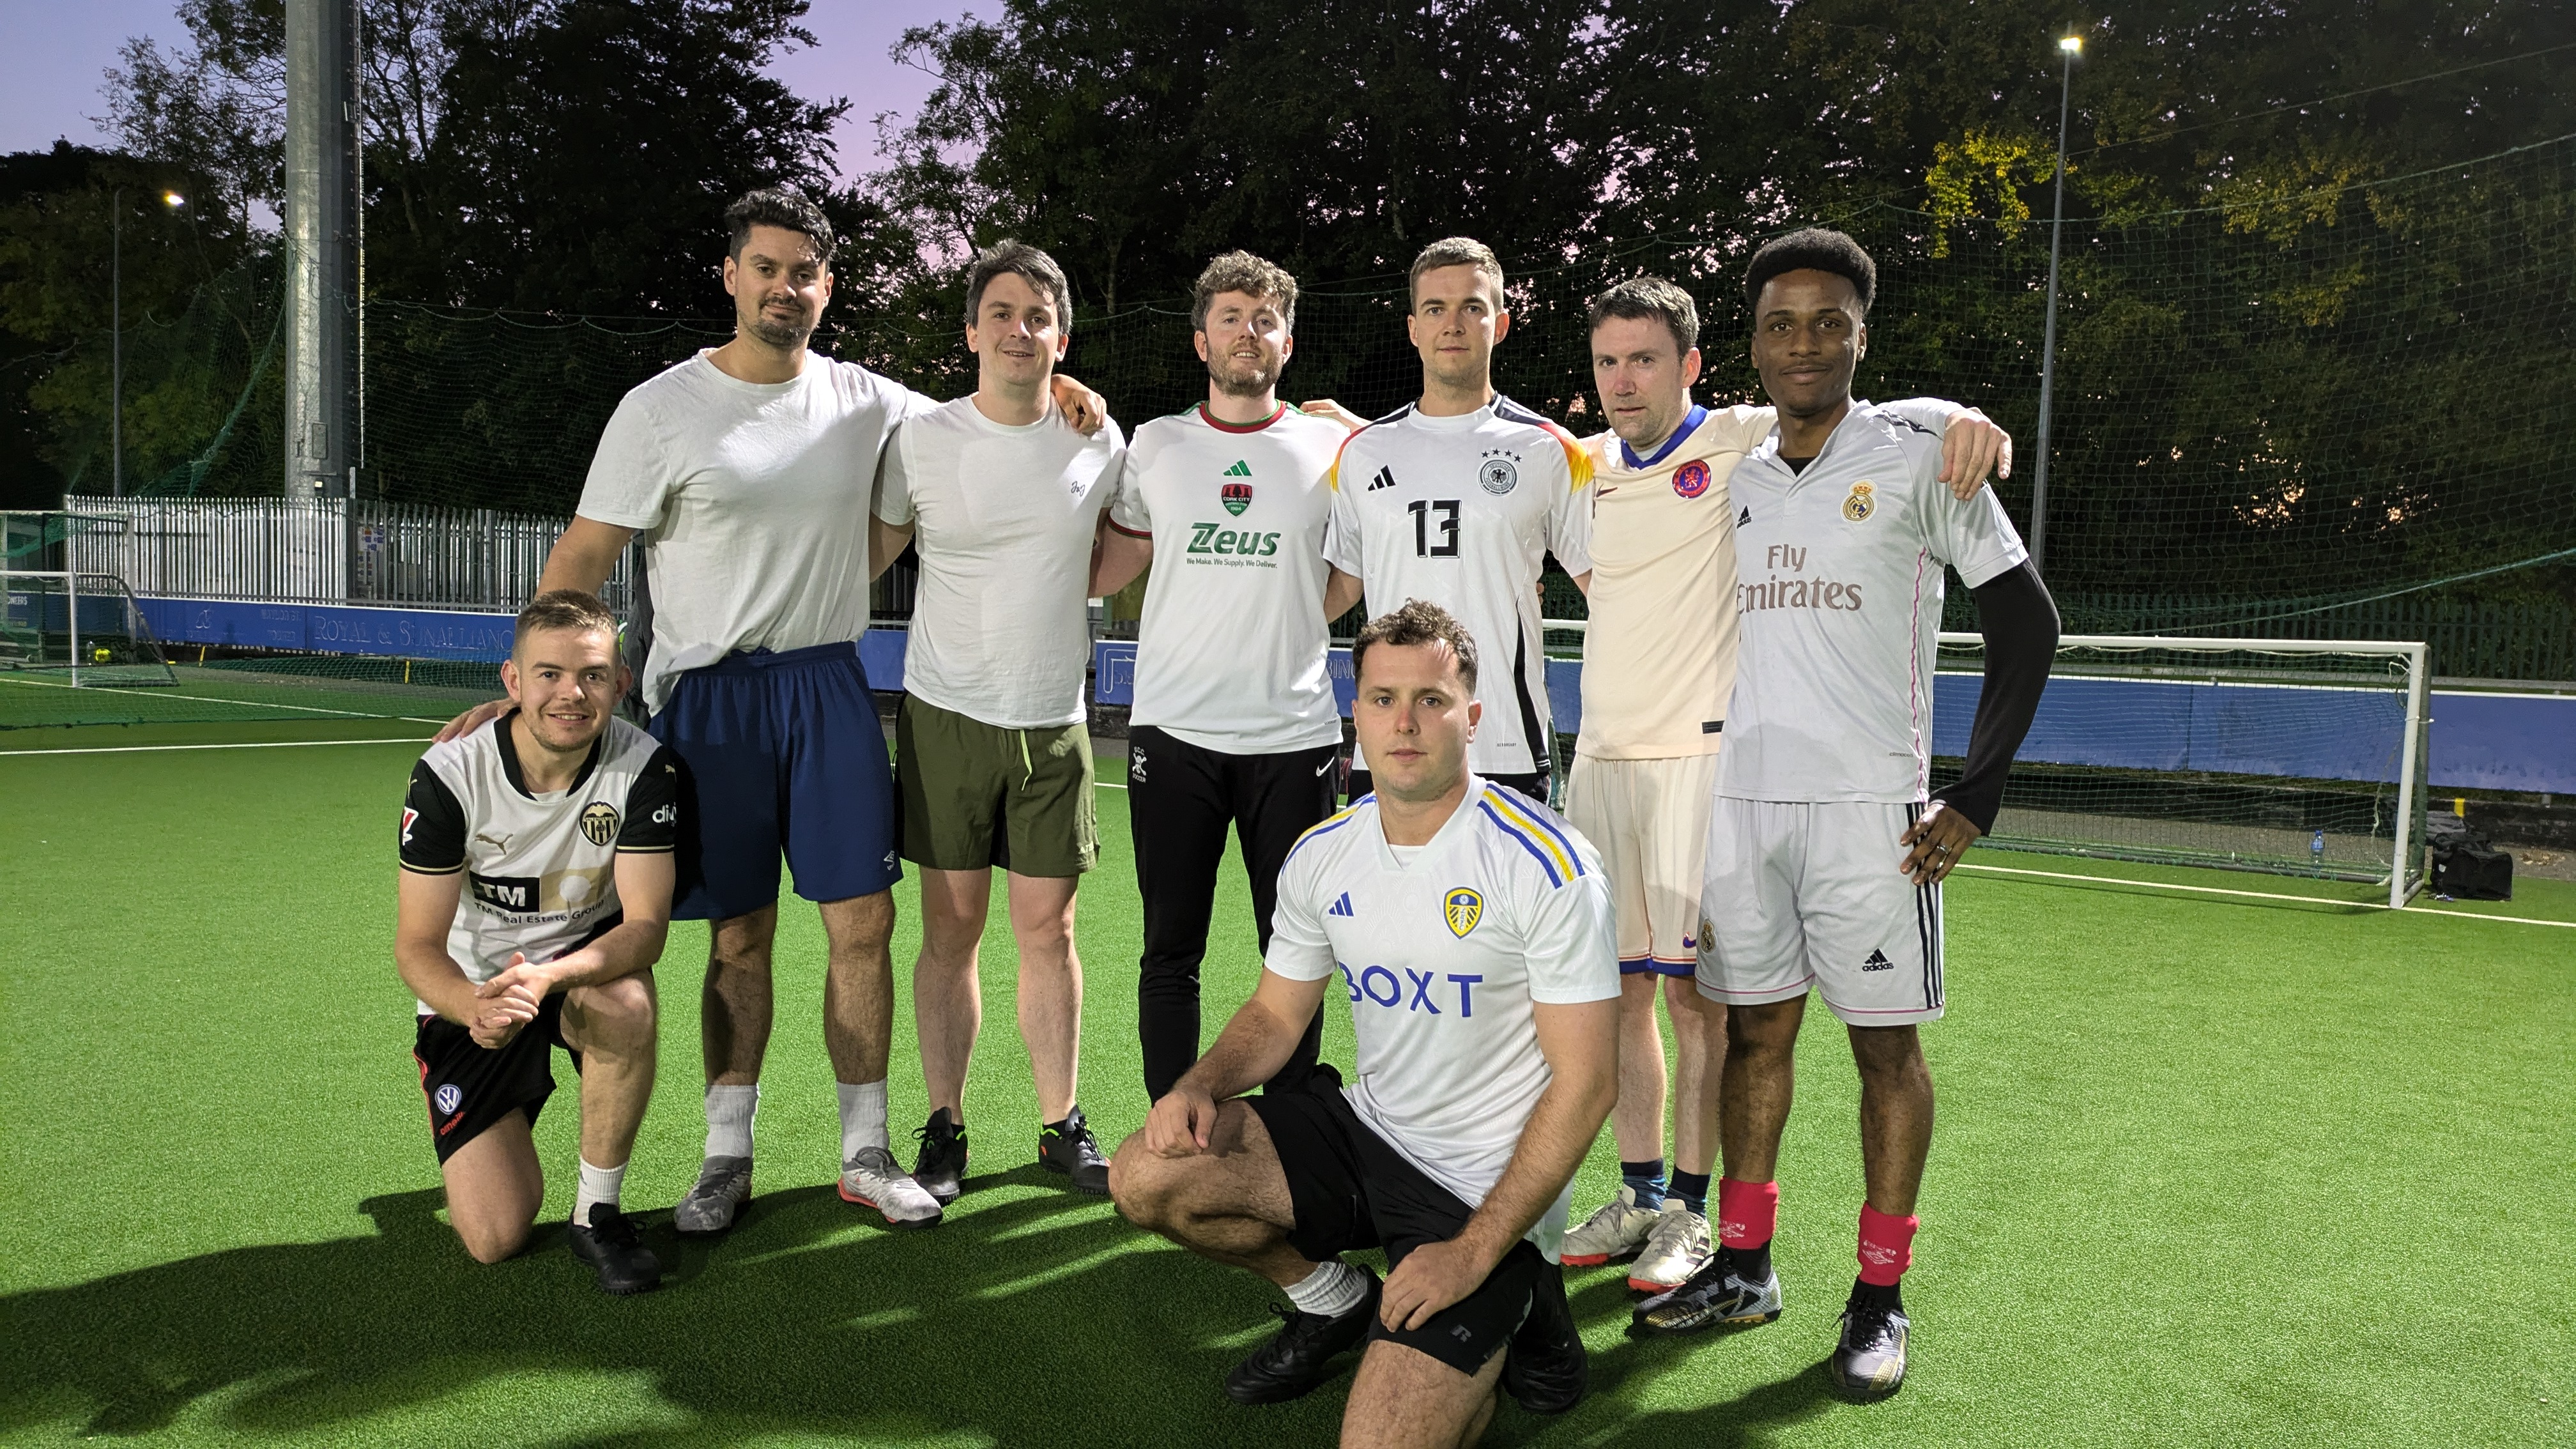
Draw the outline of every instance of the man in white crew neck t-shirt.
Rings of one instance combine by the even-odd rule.
[[[1096,864],[1098,846],[1084,684],[1089,655],[1086,602],[1101,515],[1118,488],[1127,446],[1114,422],[1086,438],[1052,401],[1048,384],[1070,338],[1070,289],[1061,268],[1041,249],[1007,240],[978,254],[968,270],[965,338],[979,365],[975,393],[906,420],[885,452],[873,512],[877,558],[890,561],[910,539],[921,559],[897,743],[903,854],[922,867],[923,937],[915,978],[916,1023],[931,1111],[913,1177],[944,1203],[961,1192],[968,1154],[962,1093],[982,1014],[977,962],[995,866],[1006,872],[1010,923],[1018,949],[1018,1014],[1039,1104],[1038,1162],[1080,1191],[1106,1193],[1108,1171],[1076,1100],[1082,981],[1074,940],[1076,884]]]
[[[1551,552],[1580,589],[1589,582],[1590,459],[1571,433],[1494,391],[1490,355],[1510,329],[1501,264],[1483,243],[1455,236],[1426,246],[1412,265],[1407,330],[1422,360],[1422,389],[1417,401],[1351,434],[1334,468],[1332,520],[1325,550],[1338,588],[1358,581],[1373,612],[1384,613],[1413,598],[1435,603],[1456,616],[1483,649],[1484,717],[1468,763],[1481,775],[1545,801],[1549,798],[1554,727],[1546,689],[1539,589],[1544,560]],[[1364,748],[1354,762],[1352,799],[1369,790]]]
[[[894,791],[881,731],[855,646],[868,614],[867,499],[889,430],[936,403],[869,370],[807,348],[833,290],[834,227],[812,201],[788,191],[753,191],[729,207],[722,279],[737,311],[736,337],[659,373],[625,395],[602,435],[576,515],[548,559],[540,588],[596,592],[631,542],[639,542],[654,608],[641,688],[654,733],[679,756],[686,795],[674,916],[712,922],[702,1003],[708,1133],[702,1175],[672,1215],[683,1234],[725,1231],[751,1193],[753,1120],[772,1015],[772,964],[782,852],[799,895],[818,904],[829,949],[823,1012],[842,1125],[840,1194],[903,1227],[936,1223],[939,1207],[895,1165],[887,1135],[885,1090],[891,1029],[891,885],[898,877]],[[1104,412],[1090,391],[1059,376],[1059,392],[1095,426]],[[506,702],[472,711],[441,735],[455,736],[507,708]]]
[[[1278,1284],[1294,1306],[1281,1330],[1234,1369],[1225,1390],[1240,1403],[1296,1399],[1326,1381],[1338,1354],[1366,1343],[1342,1421],[1343,1446],[1473,1444],[1495,1409],[1497,1381],[1526,1412],[1562,1413],[1582,1398],[1587,1366],[1557,1263],[1573,1175],[1616,1095],[1618,979],[1610,904],[1596,853],[1546,807],[1470,773],[1465,760],[1479,724],[1477,644],[1445,611],[1417,600],[1370,622],[1355,645],[1357,735],[1378,765],[1378,791],[1306,833],[1283,868],[1275,933],[1258,987],[1211,1048],[1118,1151],[1112,1193],[1126,1217],[1202,1255]],[[1349,1004],[1357,1047],[1351,1086],[1237,1098],[1286,1062],[1305,1023],[1327,994]],[[1383,1284],[1342,1253],[1383,1246],[1391,1268]]]
[[[1297,283],[1277,265],[1239,250],[1214,259],[1197,280],[1194,297],[1195,345],[1209,372],[1208,398],[1187,411],[1142,424],[1104,534],[1092,594],[1114,593],[1152,561],[1138,636],[1127,792],[1145,936],[1138,983],[1138,1019],[1148,1100],[1166,1094],[1199,1055],[1200,977],[1227,828],[1236,830],[1249,880],[1259,946],[1268,951],[1279,870],[1296,838],[1336,809],[1341,722],[1328,670],[1329,620],[1356,602],[1356,583],[1330,598],[1322,546],[1332,498],[1325,479],[1349,428],[1336,408],[1323,417],[1280,402],[1276,384],[1292,350]],[[1299,1087],[1318,1059],[1320,1012],[1271,1086]]]

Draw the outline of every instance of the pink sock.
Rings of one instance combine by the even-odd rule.
[[[1911,1244],[1919,1226],[1919,1216],[1895,1217],[1881,1213],[1864,1203],[1860,1215],[1858,1244],[1859,1278],[1864,1283],[1882,1287],[1895,1285],[1911,1265]]]
[[[1776,1181],[1749,1183],[1722,1176],[1719,1183],[1719,1233],[1722,1246],[1740,1249],[1756,1249],[1768,1244],[1775,1234],[1779,1189]]]

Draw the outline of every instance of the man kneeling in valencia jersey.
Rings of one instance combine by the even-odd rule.
[[[1377,791],[1307,831],[1283,866],[1271,946],[1255,994],[1113,1159],[1110,1189],[1125,1216],[1205,1256],[1276,1282],[1295,1305],[1280,1333],[1232,1371],[1226,1391],[1246,1404],[1293,1399],[1321,1384],[1341,1351],[1366,1343],[1342,1423],[1343,1445],[1468,1445],[1492,1419],[1498,1382],[1526,1411],[1560,1412],[1581,1399],[1586,1366],[1557,1265],[1573,1174],[1615,1100],[1619,980],[1610,900],[1594,850],[1544,806],[1468,772],[1465,760],[1478,718],[1476,644],[1444,610],[1417,600],[1368,624],[1355,646],[1357,727]],[[1345,1090],[1323,1074],[1307,1089],[1239,1098],[1286,1062],[1330,984],[1339,985],[1354,1017],[1357,1079]],[[1392,1269],[1384,1283],[1339,1254],[1383,1246]]]
[[[618,1205],[622,1179],[655,1076],[656,1006],[650,970],[662,952],[671,915],[681,797],[671,749],[612,714],[629,681],[617,656],[617,621],[597,598],[571,589],[541,593],[518,617],[513,653],[501,670],[513,709],[428,751],[415,767],[400,830],[396,966],[419,1002],[415,1054],[455,1231],[478,1261],[497,1262],[524,1247],[545,1193],[531,1128],[553,1088],[551,1048],[564,1047],[581,1077],[580,1171],[569,1245],[613,1295],[657,1288],[661,1268]]]

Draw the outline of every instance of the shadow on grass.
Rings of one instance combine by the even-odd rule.
[[[377,1234],[322,1243],[234,1249],[67,1287],[0,1297],[13,1348],[0,1372],[0,1433],[75,1422],[84,1434],[136,1435],[166,1428],[199,1401],[222,1395],[217,1421],[235,1431],[344,1437],[374,1415],[426,1408],[497,1379],[549,1373],[623,1375],[681,1422],[638,1429],[632,1397],[599,1403],[600,1431],[554,1436],[551,1443],[646,1448],[775,1433],[846,1435],[896,1442],[957,1435],[1007,1446],[1329,1444],[1337,1434],[1347,1376],[1297,1404],[1245,1410],[1221,1397],[1223,1373],[1271,1328],[1266,1284],[1189,1258],[1120,1222],[1105,1203],[1050,1189],[1034,1167],[984,1180],[940,1229],[896,1235],[822,1186],[762,1195],[732,1236],[712,1243],[647,1233],[669,1269],[663,1292],[626,1300],[602,1297],[552,1227],[519,1259],[489,1268],[472,1264],[437,1217],[436,1189],[367,1199]],[[1831,1402],[1820,1370],[1687,1411],[1635,1410],[1627,1400],[1713,1340],[1622,1340],[1594,1352],[1594,1396],[1565,1419],[1535,1420],[1506,1405],[1488,1443],[1756,1445]],[[590,1391],[561,1381],[527,1385],[531,1421],[582,1422],[582,1404],[542,1401]],[[1608,1278],[1578,1290],[1576,1310],[1587,1325],[1626,1319],[1626,1294]]]

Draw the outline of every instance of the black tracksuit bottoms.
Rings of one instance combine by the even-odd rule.
[[[1206,952],[1218,872],[1229,824],[1234,828],[1249,878],[1260,949],[1266,956],[1280,868],[1299,835],[1337,810],[1337,745],[1265,754],[1231,754],[1194,746],[1151,726],[1134,726],[1129,735],[1128,793],[1137,879],[1144,909],[1144,945],[1138,985],[1139,1030],[1148,1100],[1165,1095],[1198,1058],[1201,1043],[1200,968]],[[1267,1085],[1273,1089],[1302,1089],[1316,1064],[1320,1046],[1320,1010],[1289,1061]]]

